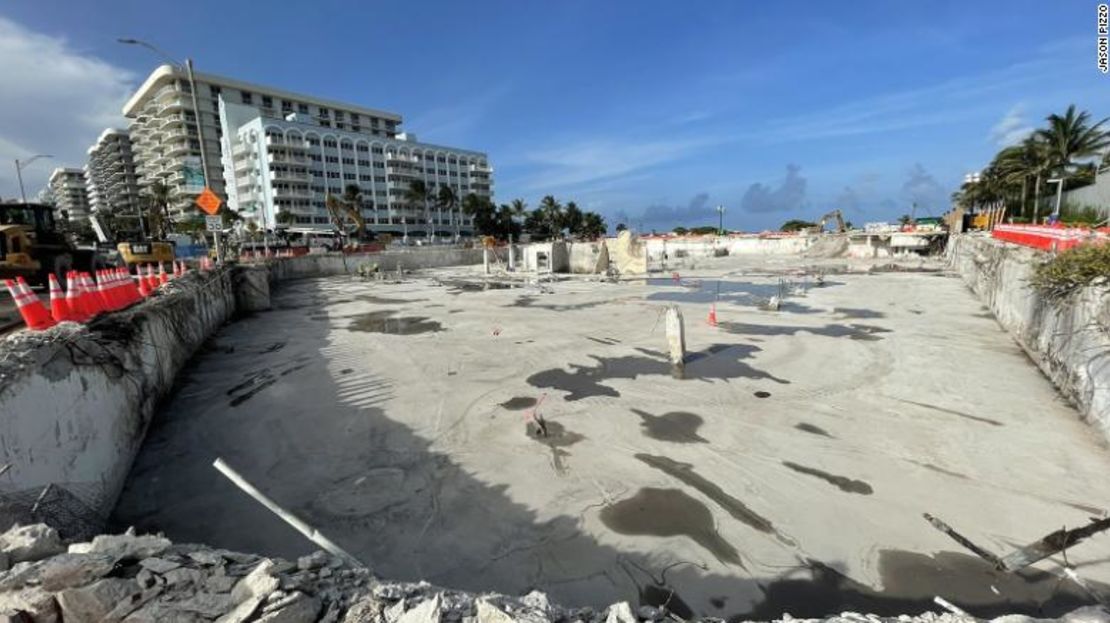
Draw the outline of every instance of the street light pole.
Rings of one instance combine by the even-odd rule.
[[[208,160],[205,145],[205,138],[203,134],[202,115],[199,104],[192,59],[188,56],[183,63],[177,61],[171,56],[159,48],[145,41],[131,38],[120,38],[116,40],[122,44],[137,45],[148,49],[168,60],[171,65],[179,69],[184,68],[190,85],[190,92],[199,143],[203,184],[205,188],[209,188]],[[219,240],[221,232],[213,232],[216,248],[217,262],[221,257]]]
[[[725,211],[725,207],[722,205],[717,205],[716,210],[719,215],[719,224],[718,235],[724,235],[723,226],[723,215]]]
[[[22,169],[40,158],[50,158],[53,156],[46,154],[38,154],[22,162],[18,159],[14,159],[20,193],[22,203],[26,203],[26,199],[24,186],[21,173]]]

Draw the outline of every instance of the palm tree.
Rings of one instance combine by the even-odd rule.
[[[566,205],[560,221],[560,229],[566,229],[570,235],[575,236],[581,234],[584,222],[584,216],[582,211],[578,207],[574,201],[569,201]]]
[[[540,229],[541,237],[554,237],[561,233],[563,221],[563,206],[551,195],[546,195],[541,201],[538,209],[533,214],[537,213],[538,226]]]
[[[527,209],[527,203],[522,199],[518,198],[512,200],[510,204],[511,209],[515,217],[523,217]]]
[[[431,233],[430,224],[431,224],[430,217],[429,203],[433,196],[431,191],[423,180],[413,180],[404,195],[405,200],[411,205],[420,205],[424,208],[425,222]],[[434,239],[434,232],[431,237]]]
[[[1050,159],[1063,171],[1069,171],[1074,168],[1076,159],[1095,157],[1103,154],[1110,144],[1110,132],[1102,128],[1110,118],[1105,118],[1091,125],[1090,115],[1087,111],[1077,112],[1076,107],[1073,103],[1063,115],[1052,114],[1047,117],[1048,127],[1037,131],[1037,135],[1045,142]]]
[[[452,188],[448,185],[444,185],[439,188],[437,199],[437,205],[441,211],[445,209],[451,217],[451,221],[455,226],[455,230],[456,240],[459,236],[459,225],[457,215],[452,211],[458,202],[458,197]]]
[[[596,239],[604,235],[607,231],[607,227],[603,217],[596,213],[592,212],[586,212],[583,216],[580,234],[584,237],[590,239]]]
[[[171,189],[161,181],[154,181],[146,188],[146,192],[142,196],[142,202],[145,206],[145,210],[141,210],[139,215],[141,228],[146,231],[145,221],[150,223],[149,233],[153,236],[164,239],[172,225],[169,213],[169,205],[171,198]]]

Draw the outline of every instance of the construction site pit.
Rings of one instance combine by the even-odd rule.
[[[1059,579],[1057,556],[1017,573],[1000,572],[928,524],[925,513],[941,518],[984,547],[1000,553],[1105,513],[1110,500],[1110,457],[1096,432],[1089,428],[959,279],[942,271],[848,271],[830,261],[725,257],[673,275],[669,270],[646,279],[486,277],[480,267],[429,270],[382,280],[344,276],[287,282],[273,292],[273,308],[225,326],[194,359],[156,415],[111,520],[112,528],[164,533],[171,539],[294,559],[318,548],[211,467],[221,457],[252,484],[386,578],[519,596],[537,588],[565,606],[662,605],[681,618],[762,619],[821,616],[848,610],[893,615],[935,610],[938,595],[980,618],[1012,613],[1056,617],[1093,601],[1077,584]],[[1066,553],[1090,587],[1110,590],[1110,542],[1101,536]],[[672,304],[683,311],[687,354],[682,374],[676,375],[668,358],[663,313]]]

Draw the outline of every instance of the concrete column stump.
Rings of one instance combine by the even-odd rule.
[[[669,356],[672,366],[672,374],[677,378],[682,378],[684,374],[685,342],[685,330],[683,317],[678,305],[672,305],[666,309],[665,325]]]

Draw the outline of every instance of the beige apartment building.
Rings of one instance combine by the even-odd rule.
[[[63,219],[76,220],[87,218],[90,210],[90,204],[87,189],[85,170],[81,168],[55,168],[51,174],[48,182],[55,205],[55,209],[58,216]]]
[[[108,211],[126,214],[136,214],[141,207],[139,182],[130,135],[127,130],[108,128],[99,137],[96,143],[87,150],[88,162],[85,169],[89,200],[92,211]]]

